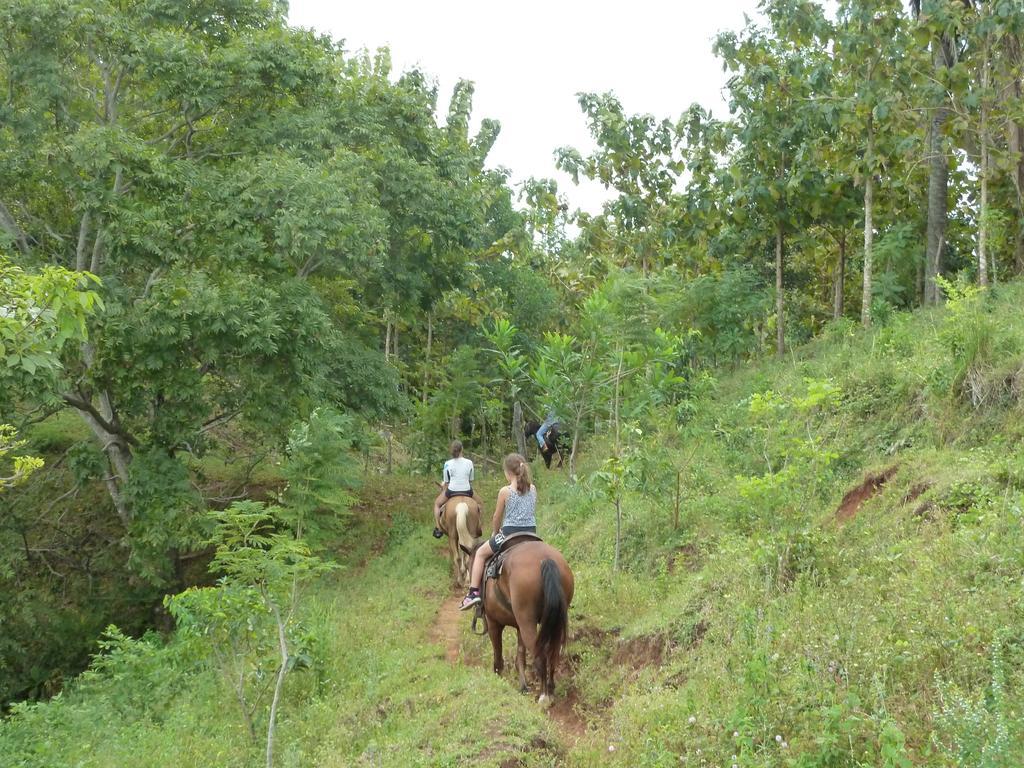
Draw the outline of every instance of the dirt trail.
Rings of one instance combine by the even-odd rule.
[[[461,623],[467,616],[458,610],[457,595],[454,591],[443,598],[430,633],[431,640],[444,646],[446,660],[452,664],[458,663],[461,650]]]
[[[571,686],[571,679],[564,679],[556,682],[556,692],[555,701],[548,711],[548,715],[557,725],[568,747],[572,747],[586,733],[587,727],[586,721],[578,714],[575,707],[578,697],[576,690]]]
[[[556,680],[556,694],[554,702],[547,710],[550,719],[556,724],[566,746],[571,747],[586,733],[587,723],[576,711],[578,696],[573,683],[574,665],[564,656],[559,665],[559,674]],[[462,592],[453,591],[442,598],[429,635],[431,640],[444,648],[445,659],[451,664],[470,663],[462,659],[462,627],[470,621],[470,616],[458,610],[458,598]],[[514,657],[509,658],[508,649],[515,650],[515,630],[510,628],[506,630],[506,667],[505,676],[511,684],[515,684]],[[481,638],[486,644],[487,667],[490,668],[490,642],[485,638]]]

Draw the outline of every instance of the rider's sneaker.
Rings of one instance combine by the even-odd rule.
[[[459,607],[460,610],[467,610],[480,603],[481,603],[481,598],[479,590],[471,590],[463,600]]]
[[[443,531],[440,528],[436,527],[433,530],[432,534],[434,538],[439,539],[443,537],[444,535]]]

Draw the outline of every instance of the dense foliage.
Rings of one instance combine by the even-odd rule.
[[[605,710],[628,763],[771,765],[998,765],[1021,744],[1015,565],[1022,332],[1012,314],[1024,258],[1024,11],[1012,0],[839,0],[760,0],[759,15],[713,42],[727,76],[728,116],[692,104],[677,116],[630,115],[612,92],[578,95],[596,149],[558,148],[556,166],[609,190],[599,215],[571,211],[553,181],[533,178],[513,189],[508,171],[487,166],[500,126],[488,118],[471,134],[473,85],[462,80],[444,104],[427,73],[392,71],[388,52],[349,54],[339,42],[287,25],[286,4],[272,0],[84,2],[77,0],[0,0],[0,593],[0,702],[50,698],[97,655],[91,670],[51,707],[19,704],[0,745],[25,752],[41,730],[66,729],[25,765],[60,763],[95,713],[118,761],[138,760],[115,713],[143,711],[179,734],[195,725],[195,706],[231,709],[206,747],[241,765],[260,750],[273,765],[276,725],[300,706],[316,721],[332,705],[351,718],[321,744],[285,733],[277,760],[306,763],[348,739],[345,764],[409,758],[358,734],[371,710],[337,702],[337,690],[389,713],[401,696],[393,674],[410,666],[403,638],[422,605],[387,621],[379,667],[325,635],[362,626],[335,606],[330,589],[350,590],[364,612],[389,596],[355,575],[323,576],[337,564],[363,563],[383,579],[382,549],[408,566],[396,588],[414,601],[433,572],[426,545],[406,542],[409,497],[373,519],[356,489],[373,474],[434,472],[455,436],[483,469],[523,439],[523,422],[556,411],[569,438],[551,529],[588,584],[580,602],[593,636],[658,637],[674,660],[660,677],[603,675],[607,647],[594,646],[573,661],[588,677],[576,693],[592,716]],[[823,523],[846,485],[884,464],[898,466],[905,497],[927,495],[910,518],[892,497],[883,504],[898,522]],[[506,702],[526,730],[505,734],[504,751],[526,752],[545,729],[528,709]],[[408,700],[399,737],[414,745],[436,723]],[[879,603],[893,626],[900,611],[915,637],[864,619]],[[421,693],[437,700],[445,669],[429,667]],[[966,596],[941,615],[928,596],[945,590]],[[139,748],[188,761],[151,733]],[[596,736],[573,755],[582,765],[597,758]],[[543,748],[524,758],[542,764],[567,757]],[[150,688],[165,698],[152,710],[143,701]],[[954,566],[965,550],[976,577]]]

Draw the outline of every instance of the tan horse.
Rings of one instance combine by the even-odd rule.
[[[457,496],[447,500],[442,508],[441,527],[448,536],[449,553],[453,567],[453,576],[457,586],[464,587],[468,585],[472,560],[472,554],[481,543],[482,537],[480,506],[473,497]]]
[[[516,627],[518,635],[518,645],[515,665],[519,676],[520,690],[527,691],[526,652],[532,653],[536,676],[543,689],[539,699],[542,703],[554,695],[554,675],[561,651],[567,641],[568,611],[574,592],[574,575],[559,551],[542,541],[524,541],[513,546],[506,556],[500,576],[485,586],[483,609],[494,653],[494,672],[500,675],[503,671],[502,632],[506,626]]]

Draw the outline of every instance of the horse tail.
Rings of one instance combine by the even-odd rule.
[[[469,529],[468,522],[469,507],[468,503],[464,501],[460,501],[456,507],[456,524],[459,546],[468,553],[473,549],[475,540]]]
[[[553,559],[543,559],[541,566],[541,576],[543,599],[539,630],[536,643],[536,655],[547,659],[549,669],[553,669],[557,663],[562,647],[566,644],[568,623],[568,602],[563,588],[560,570]]]

